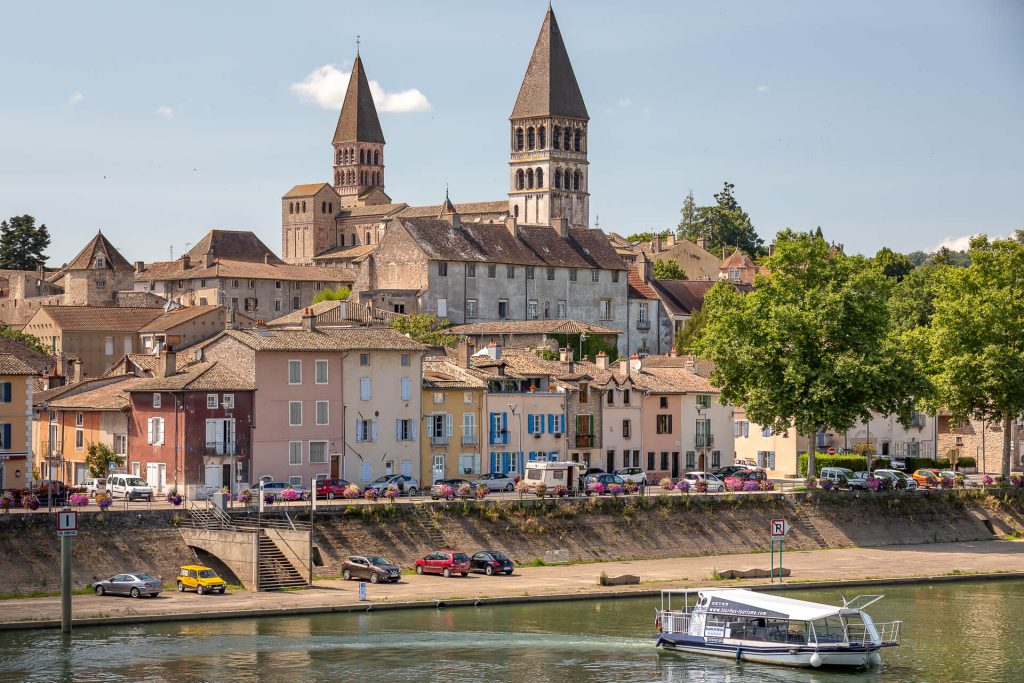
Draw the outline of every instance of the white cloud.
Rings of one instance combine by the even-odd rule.
[[[630,97],[626,97],[621,99],[617,103],[619,107],[626,108],[632,106],[632,101]]]
[[[301,101],[314,103],[326,109],[340,109],[350,77],[350,72],[343,72],[333,65],[324,65],[314,70],[300,82],[291,84],[290,90],[298,96]],[[382,112],[400,113],[409,112],[428,111],[433,108],[423,93],[415,88],[387,93],[377,81],[369,80],[369,87],[377,109]]]
[[[69,106],[74,106],[84,101],[85,97],[83,93],[79,91],[76,91],[69,97],[68,102]]]
[[[764,93],[769,92],[770,88],[766,85],[758,85],[755,89],[757,93]]]
[[[176,113],[174,109],[170,107],[165,105],[160,105],[155,112],[156,115],[162,118],[169,119],[175,118]]]

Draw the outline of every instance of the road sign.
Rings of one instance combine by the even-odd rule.
[[[113,461],[108,462],[108,467],[109,471],[114,471],[116,467],[116,463]]]
[[[831,455],[835,455],[836,452],[835,449],[830,447],[827,451],[827,454]]]
[[[784,519],[775,519],[770,521],[770,532],[772,540],[779,540],[783,539],[790,529],[790,525]]]
[[[359,584],[359,590],[358,597],[359,601],[367,601],[367,587],[365,581],[361,581]]]
[[[77,512],[68,510],[62,510],[57,513],[57,536],[76,536],[78,528],[77,519]]]

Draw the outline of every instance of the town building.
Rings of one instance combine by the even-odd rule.
[[[486,383],[458,363],[457,359],[441,357],[428,357],[423,360],[422,399],[424,425],[421,436],[421,468],[419,477],[425,486],[443,478],[472,478],[483,473],[481,435],[485,425]]]
[[[31,479],[31,469],[33,465],[32,428],[34,416],[33,405],[34,380],[40,373],[40,369],[22,359],[25,354],[0,351],[0,491],[25,488]]]
[[[956,420],[943,410],[935,419],[935,440],[937,457],[947,459],[966,457],[975,458],[979,472],[994,472],[1002,470],[1003,426],[1000,421],[989,421],[974,419]],[[1010,426],[1011,456],[1011,468],[1015,471],[1024,465],[1024,421],[1015,419]]]
[[[254,324],[255,320],[221,305],[199,305],[173,308],[150,321],[139,330],[139,342],[137,346],[143,353],[155,354],[168,345],[180,350],[216,335],[230,323],[236,326],[249,327]]]
[[[684,272],[688,280],[718,280],[722,260],[706,250],[704,240],[700,239],[696,242],[676,237],[671,231],[668,235],[655,235],[649,241],[629,242],[629,247],[635,255],[635,260],[630,262],[636,262],[643,257],[652,264],[659,261],[676,263]]]
[[[444,331],[467,338],[474,348],[481,349],[493,343],[502,348],[531,348],[546,347],[554,351],[564,346],[567,340],[579,341],[581,335],[586,339],[597,337],[612,348],[617,348],[620,331],[594,324],[573,320],[559,320],[514,320],[470,323],[448,327]]]

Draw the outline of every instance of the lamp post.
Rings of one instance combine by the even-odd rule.
[[[520,450],[513,455],[517,458],[512,465],[514,466],[518,465],[518,455],[522,448],[522,431],[521,416],[517,412],[518,405],[514,403],[509,403],[508,406],[512,414],[513,418],[517,418],[518,424],[518,447]]]
[[[698,462],[700,471],[705,472],[708,470],[705,459],[706,455],[705,450],[705,446],[707,439],[707,433],[703,417],[703,407],[699,403],[696,407],[698,422],[700,424],[703,431],[703,438],[700,434],[696,435],[697,439],[697,446],[699,450],[699,457]]]

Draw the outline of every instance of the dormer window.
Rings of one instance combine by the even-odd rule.
[[[106,266],[105,258],[102,256],[97,256],[95,260],[95,268],[105,268]]]

